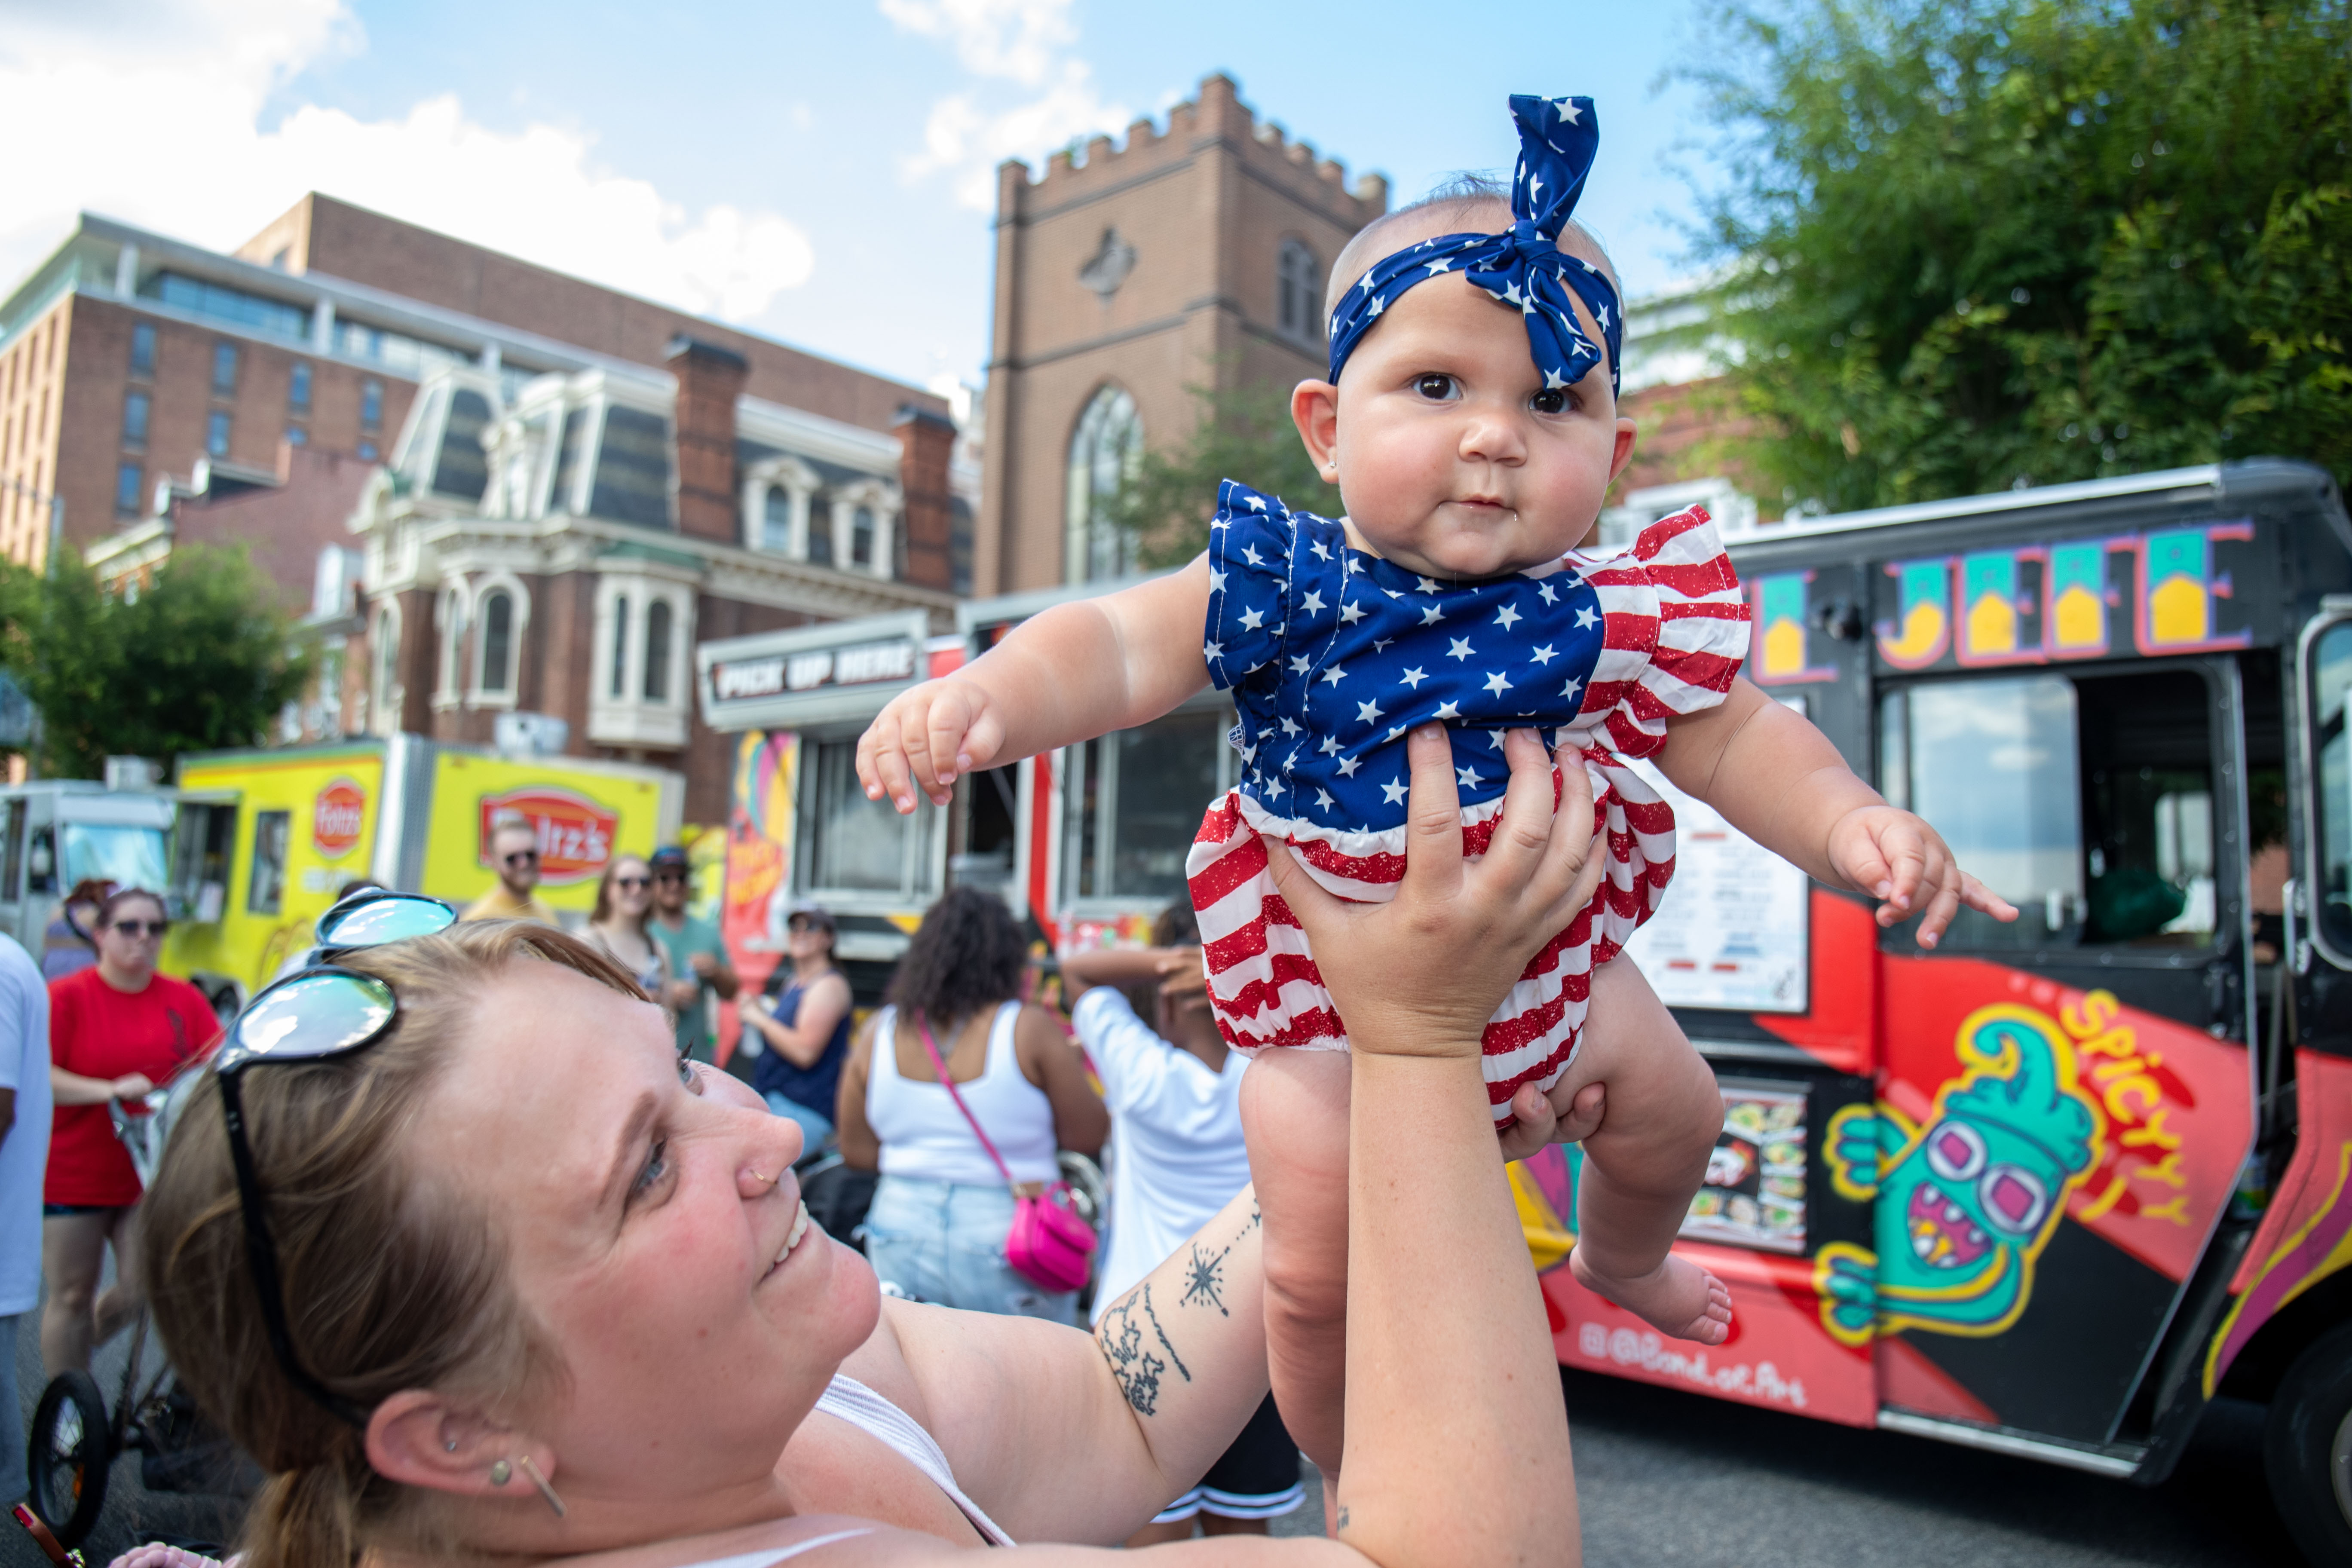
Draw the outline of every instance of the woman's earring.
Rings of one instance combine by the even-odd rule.
[[[505,1487],[511,1479],[512,1468],[509,1460],[502,1458],[493,1462],[488,1470],[488,1479],[494,1487]]]
[[[566,1506],[527,1453],[519,1457],[518,1461],[555,1515],[561,1520],[566,1513]]]
[[[445,1439],[445,1451],[455,1454],[459,1447],[457,1440],[454,1438]]]

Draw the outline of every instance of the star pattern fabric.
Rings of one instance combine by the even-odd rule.
[[[1513,227],[1504,234],[1461,233],[1437,237],[1377,261],[1342,297],[1329,317],[1328,379],[1335,384],[1358,344],[1402,294],[1434,276],[1457,270],[1495,300],[1522,311],[1535,364],[1554,390],[1573,384],[1602,362],[1602,354],[1580,328],[1570,302],[1570,292],[1583,300],[1604,336],[1612,395],[1619,386],[1622,323],[1622,303],[1604,272],[1585,259],[1562,254],[1556,244],[1576,205],[1598,146],[1597,117],[1591,99],[1514,95],[1508,101],[1522,141],[1512,185]]]
[[[1485,853],[1507,781],[1503,733],[1520,725],[1582,752],[1595,796],[1596,849],[1606,856],[1604,881],[1591,904],[1537,955],[1486,1031],[1484,1067],[1498,1121],[1521,1083],[1549,1087],[1572,1058],[1586,1012],[1590,976],[1654,910],[1674,867],[1673,812],[1622,760],[1651,755],[1664,744],[1668,718],[1718,704],[1746,656],[1749,609],[1710,521],[1696,507],[1650,526],[1629,552],[1570,552],[1555,572],[1443,584],[1350,547],[1343,526],[1227,479],[1212,525],[1204,654],[1213,681],[1234,695],[1241,783],[1210,808],[1186,863],[1215,1015],[1228,1045],[1245,1053],[1274,1046],[1344,1049],[1347,1034],[1295,919],[1274,888],[1262,835],[1282,840],[1323,887],[1365,902],[1392,898],[1405,869],[1406,731],[1431,720],[1448,725],[1467,853]]]

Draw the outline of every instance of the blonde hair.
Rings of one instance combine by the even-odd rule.
[[[246,1121],[279,1259],[289,1337],[304,1367],[335,1395],[367,1410],[402,1389],[425,1389],[478,1398],[502,1410],[545,1394],[564,1376],[561,1355],[509,1279],[507,1246],[483,1198],[408,1159],[409,1134],[436,1082],[460,1047],[480,996],[517,960],[554,963],[632,997],[635,984],[604,955],[573,937],[537,923],[496,920],[359,952],[338,962],[392,984],[400,1011],[384,1038],[346,1058],[263,1066],[241,1077]],[[207,1073],[179,1119],[144,1204],[142,1243],[156,1325],[190,1394],[269,1474],[246,1524],[247,1568],[347,1568],[377,1542],[446,1551],[445,1513],[430,1498],[380,1477],[365,1459],[364,1434],[310,1398],[289,1379],[272,1352],[248,1265],[239,1199],[218,1093]]]

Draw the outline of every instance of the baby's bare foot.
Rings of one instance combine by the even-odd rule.
[[[1671,1254],[1654,1269],[1640,1276],[1619,1278],[1606,1275],[1588,1263],[1581,1247],[1571,1252],[1570,1261],[1574,1276],[1583,1287],[1640,1317],[1666,1335],[1710,1345],[1721,1344],[1727,1339],[1732,1316],[1730,1293],[1716,1276],[1697,1265]]]

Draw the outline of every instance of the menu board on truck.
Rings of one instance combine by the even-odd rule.
[[[1675,872],[1660,908],[1624,948],[1662,1000],[1670,1005],[1772,1013],[1802,1013],[1808,1011],[1808,879],[1803,872],[1738,832],[1708,805],[1675,788],[1651,763],[1637,761],[1631,765],[1674,807],[1676,834]]]

